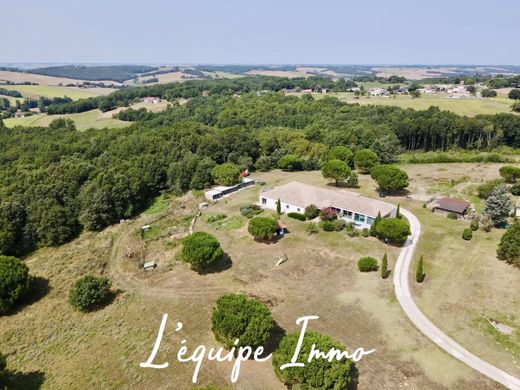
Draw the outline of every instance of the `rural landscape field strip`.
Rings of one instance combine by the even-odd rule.
[[[397,300],[408,317],[420,331],[430,339],[438,346],[454,357],[481,373],[512,390],[520,390],[520,379],[517,378],[490,364],[468,351],[446,335],[438,328],[422,313],[413,300],[409,287],[409,270],[415,249],[421,233],[421,226],[419,221],[416,216],[407,210],[401,209],[401,213],[409,220],[412,233],[405,243],[396,263],[394,277],[394,284]]]

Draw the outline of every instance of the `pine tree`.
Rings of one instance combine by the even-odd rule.
[[[390,275],[390,271],[388,271],[388,263],[387,254],[385,251],[385,253],[382,260],[381,269],[381,276],[384,280],[385,279]]]
[[[376,237],[377,236],[376,227],[378,223],[382,220],[381,214],[379,211],[378,214],[376,218],[370,227],[370,235],[374,237]]]
[[[416,275],[416,279],[417,283],[422,283],[424,280],[426,275],[424,274],[423,269],[423,257],[422,255],[419,261],[417,270]]]
[[[513,208],[513,204],[509,195],[508,190],[506,186],[502,184],[495,187],[491,193],[491,195],[487,198],[484,212],[492,221],[495,226],[499,226],[505,224],[507,221],[507,217],[510,215]]]
[[[278,199],[276,205],[276,210],[278,215],[282,214],[281,213],[281,203],[280,199]]]

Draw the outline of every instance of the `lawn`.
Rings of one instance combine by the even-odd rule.
[[[66,96],[74,100],[104,95],[112,92],[116,89],[106,88],[91,88],[87,89],[72,87],[68,87],[45,85],[3,85],[2,88],[19,91],[23,96],[28,98],[37,99],[42,96],[50,98]]]
[[[190,389],[193,365],[178,363],[175,356],[183,338],[191,350],[200,343],[210,347],[217,345],[211,330],[211,310],[218,297],[227,292],[241,292],[256,297],[268,305],[280,327],[289,332],[299,330],[294,322],[299,316],[315,314],[321,318],[310,324],[311,329],[330,335],[351,350],[358,347],[375,348],[376,352],[358,363],[360,388],[475,389],[494,389],[496,385],[447,355],[420,334],[402,312],[393,293],[392,278],[384,280],[376,273],[360,273],[355,263],[363,254],[380,258],[388,252],[390,270],[394,267],[399,248],[386,245],[373,238],[350,238],[343,232],[320,232],[312,237],[305,234],[305,223],[282,216],[290,232],[279,241],[269,244],[254,241],[247,232],[248,220],[239,213],[240,207],[257,201],[262,187],[257,185],[236,193],[203,211],[195,226],[195,230],[209,232],[218,238],[229,260],[212,272],[204,275],[197,274],[185,264],[174,259],[201,200],[189,193],[181,198],[161,196],[141,216],[98,233],[85,233],[70,243],[57,248],[41,248],[26,260],[32,274],[39,277],[40,298],[8,316],[0,317],[0,344],[11,368],[23,372],[17,388],[27,388],[29,382],[44,381],[42,388],[161,388]],[[113,303],[101,310],[87,314],[76,313],[67,303],[67,294],[75,279],[86,274],[110,274],[117,295]],[[237,389],[283,389],[269,363],[261,364],[249,361],[243,364]],[[277,171],[256,174],[252,177],[272,187],[295,179],[318,185],[328,185],[319,172],[286,173]],[[148,359],[163,312],[171,315],[156,362],[169,361],[170,367],[163,370],[139,369],[138,364]],[[229,387],[230,364],[203,363],[199,383]],[[421,248],[428,256],[426,270],[428,274],[421,297],[430,295],[427,290],[435,279],[433,254],[426,248]],[[223,214],[233,222],[221,230],[206,222],[207,216]],[[360,174],[361,193],[377,198],[374,184],[368,176]],[[399,198],[389,200],[401,203],[423,217],[421,203]],[[475,296],[472,285],[466,284],[466,295],[458,297],[458,309]],[[144,272],[138,265],[152,259],[159,266],[152,272]],[[153,228],[142,240],[138,231],[147,223]],[[279,254],[286,254],[289,260],[280,266],[274,265]],[[184,327],[180,334],[173,332],[173,323],[182,320]],[[457,288],[448,279],[446,288]],[[440,218],[437,230],[446,222]]]
[[[407,95],[395,95],[395,97],[374,97],[362,96],[355,100],[353,93],[332,93],[331,96],[336,96],[341,100],[350,103],[358,103],[364,105],[368,104],[379,105],[395,106],[403,108],[412,108],[418,110],[423,110],[432,106],[436,106],[443,110],[448,110],[460,115],[473,116],[483,114],[510,113],[512,101],[504,96],[499,96],[495,98],[480,98],[452,99],[429,95],[423,95],[419,98],[414,99]]]

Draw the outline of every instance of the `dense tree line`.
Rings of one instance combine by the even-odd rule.
[[[95,81],[104,80],[109,80],[121,82],[132,79],[140,74],[152,72],[159,68],[155,67],[138,65],[110,65],[94,66],[72,65],[64,65],[62,66],[56,66],[37,68],[29,70],[26,73],[31,73],[56,77],[62,77],[74,79],[79,79]]]
[[[520,148],[520,117],[508,114],[467,118],[433,108],[423,111],[405,110],[395,107],[347,105],[334,98],[314,99],[310,94],[302,97],[286,96],[281,92],[246,93],[234,98],[229,91],[263,88],[270,83],[276,88],[293,87],[301,81],[269,78],[253,78],[249,81],[216,80],[152,87],[167,94],[181,94],[213,87],[216,95],[195,97],[182,105],[173,105],[163,112],[146,115],[137,122],[124,129],[76,131],[72,120],[58,119],[45,128],[21,128],[8,129],[0,125],[0,253],[7,255],[20,255],[42,245],[60,245],[75,236],[81,229],[98,230],[137,213],[162,191],[184,192],[190,189],[203,189],[215,183],[221,176],[215,166],[229,162],[239,169],[245,168],[266,170],[276,167],[292,170],[305,169],[321,169],[323,163],[334,157],[352,166],[354,154],[359,157],[364,148],[376,153],[374,162],[391,163],[400,149],[415,150],[448,149],[452,147],[485,148],[504,144]],[[112,94],[152,94],[148,88],[134,88]],[[76,102],[55,105],[62,107]]]

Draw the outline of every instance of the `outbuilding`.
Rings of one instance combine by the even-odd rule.
[[[471,204],[467,201],[461,199],[446,197],[445,198],[438,199],[433,208],[433,211],[438,214],[442,214],[446,215],[450,213],[454,213],[460,218],[464,218],[469,210]]]

